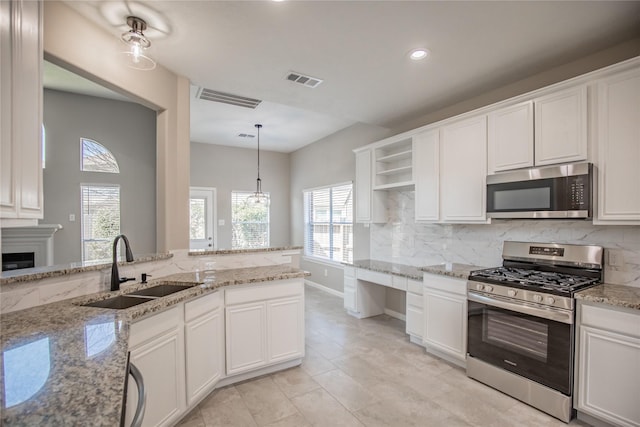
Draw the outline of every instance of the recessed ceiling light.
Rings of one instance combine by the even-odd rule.
[[[428,50],[424,48],[419,48],[412,50],[409,54],[410,59],[415,60],[421,60],[427,58],[429,54]]]

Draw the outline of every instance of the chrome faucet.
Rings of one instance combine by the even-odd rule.
[[[117,244],[120,239],[124,240],[126,255],[126,261],[131,263],[134,259],[130,246],[128,239],[125,235],[122,234],[117,236],[114,240],[113,245],[113,260],[111,272],[111,291],[116,291],[120,289],[120,284],[130,280],[135,280],[132,278],[126,278],[120,279],[118,270],[117,253]]]

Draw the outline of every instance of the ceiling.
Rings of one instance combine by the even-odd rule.
[[[262,123],[261,148],[274,151],[290,152],[358,122],[393,128],[411,119],[606,48],[640,35],[640,1],[349,1],[173,1],[111,2],[74,0],[66,3],[117,37],[128,28],[123,25],[127,14],[135,14],[148,21],[151,28],[144,32],[153,42],[147,54],[164,67],[189,78],[192,83],[191,118],[191,141],[254,148],[256,138],[238,138],[240,133],[255,134],[254,123]],[[262,100],[258,108],[252,109],[196,99],[197,90],[204,88]],[[315,89],[289,81],[285,78],[291,70],[324,80]],[[406,54],[419,46],[431,50],[427,60],[411,61]]]

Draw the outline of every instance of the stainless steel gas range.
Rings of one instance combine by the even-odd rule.
[[[574,413],[572,405],[574,346],[575,292],[602,282],[603,248],[599,246],[574,245],[550,243],[530,243],[506,241],[503,247],[503,266],[470,272],[468,284],[468,344],[467,375],[535,407],[565,422],[570,421]]]

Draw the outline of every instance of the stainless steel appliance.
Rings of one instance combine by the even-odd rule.
[[[590,218],[592,214],[593,165],[589,163],[576,163],[532,169],[526,169],[492,175],[487,176],[487,216],[493,218]]]
[[[573,245],[550,243],[530,243],[506,241],[503,247],[503,266],[470,272],[468,283],[468,344],[467,375],[535,407],[565,422],[573,417],[572,393],[573,378],[575,301],[573,296],[575,292],[600,283],[602,279],[603,248],[599,246]]]

